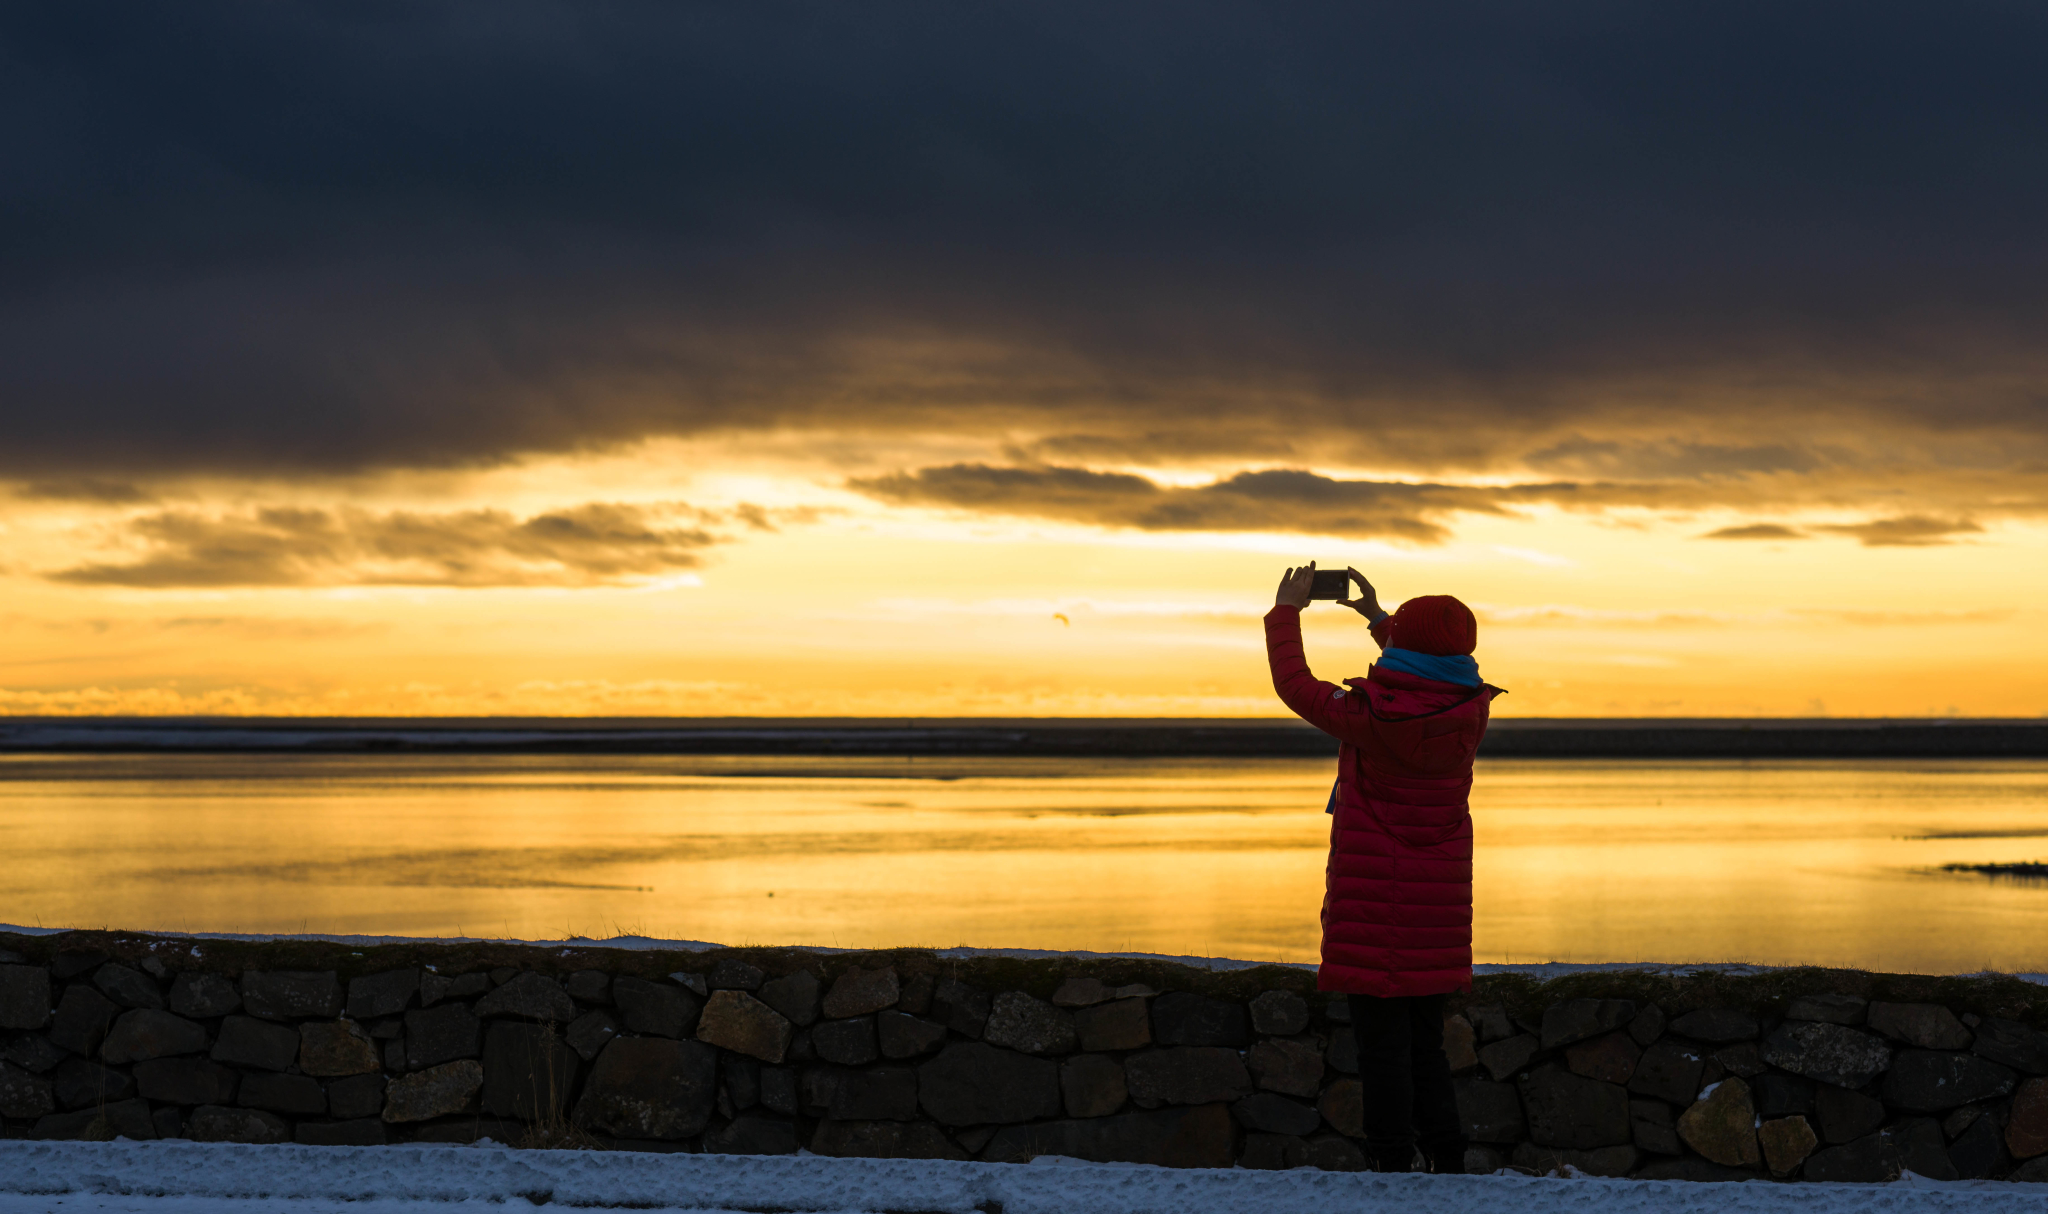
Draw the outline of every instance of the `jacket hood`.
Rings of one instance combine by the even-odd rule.
[[[1434,846],[1468,828],[1469,813],[1465,794],[1473,760],[1488,719],[1488,705],[1500,690],[1484,684],[1474,689],[1375,666],[1366,678],[1347,680],[1347,685],[1363,698],[1374,719],[1374,733],[1384,751],[1384,759],[1373,763],[1371,783],[1394,795],[1387,805],[1373,807],[1382,828],[1407,845],[1422,847]],[[1456,795],[1443,796],[1449,780],[1457,780]]]

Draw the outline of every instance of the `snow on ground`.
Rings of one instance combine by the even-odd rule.
[[[338,934],[133,933],[137,937],[253,942],[318,941],[361,947],[395,944],[495,943],[561,949],[613,948],[631,951],[705,951],[726,946],[710,942],[623,936],[601,939],[534,940],[468,937],[416,937]],[[1133,959],[1175,963],[1199,969],[1223,972],[1270,965],[1309,970],[1318,968],[1311,963],[1141,953],[957,947],[932,950],[938,958],[962,960],[984,956],[1030,959]],[[1576,973],[1636,971],[1675,975],[1710,972],[1739,975],[1758,974],[1786,967],[1725,963],[1629,962],[1583,963],[1550,962],[1523,964],[1476,964],[1475,976],[1510,973],[1525,974],[1543,982]],[[28,935],[52,935],[73,929],[0,924],[0,932]],[[871,950],[818,946],[790,945],[807,951],[828,954]],[[2048,972],[2014,974],[2009,976],[2048,986]]]
[[[1974,1181],[1942,1183],[1913,1177],[1891,1185],[1725,1184],[1499,1176],[1477,1177],[1172,1169],[1043,1158],[1029,1165],[823,1158],[516,1151],[492,1145],[351,1148],[118,1142],[110,1143],[0,1142],[0,1214],[85,1211],[169,1214],[204,1211],[297,1214],[449,1214],[460,1209],[518,1209],[536,1205],[705,1211],[878,1212],[1044,1214],[1271,1214],[1275,1211],[1370,1211],[1374,1214],[1578,1214],[1591,1210],[1621,1214],[1847,1214],[1852,1211],[2048,1214],[2048,1185]]]

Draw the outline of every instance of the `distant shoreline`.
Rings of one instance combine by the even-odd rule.
[[[358,753],[1114,757],[1317,757],[1333,753],[1334,742],[1298,720],[1226,718],[574,718],[0,717],[0,753]],[[2048,719],[1770,718],[1506,718],[1494,720],[1481,751],[1483,758],[2048,758]]]

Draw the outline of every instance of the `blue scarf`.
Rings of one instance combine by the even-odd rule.
[[[1383,651],[1376,664],[1423,678],[1476,688],[1481,682],[1476,661],[1471,655],[1440,656],[1397,648],[1388,648]]]

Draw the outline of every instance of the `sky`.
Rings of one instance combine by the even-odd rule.
[[[0,714],[1276,716],[1259,626],[1282,569],[1307,560],[1364,571],[1389,606],[1418,593],[1454,593],[1473,606],[1502,716],[2043,716],[2048,706],[2048,17],[2035,5],[1658,4],[752,3],[85,3],[0,9]],[[1305,617],[1311,664],[1330,679],[1364,674],[1375,650],[1355,614],[1320,604]]]

